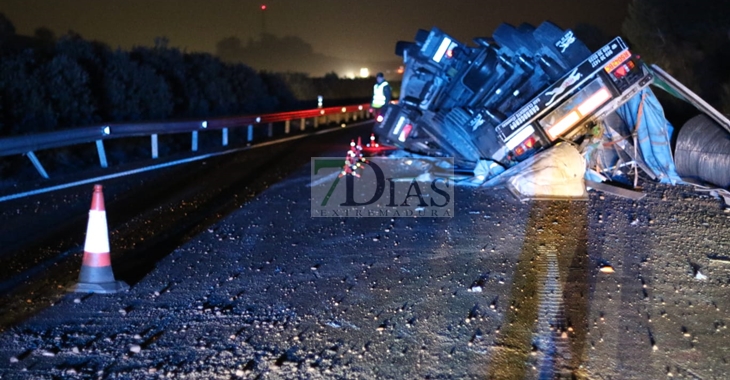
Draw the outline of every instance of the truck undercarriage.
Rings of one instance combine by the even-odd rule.
[[[492,183],[506,171],[531,161],[564,141],[578,149],[585,160],[585,178],[595,183],[614,180],[617,176],[639,168],[655,180],[674,183],[682,182],[675,169],[669,140],[672,130],[648,85],[655,84],[655,70],[649,67],[629,51],[627,44],[618,36],[593,53],[569,30],[563,30],[548,21],[536,27],[526,24],[516,27],[506,24],[501,25],[490,38],[474,38],[474,47],[461,43],[437,28],[418,31],[414,42],[398,42],[395,53],[402,56],[405,67],[398,103],[385,106],[375,125],[374,132],[382,142],[412,153],[429,156],[453,157],[457,171],[472,172],[478,181]],[[711,116],[716,124],[730,130],[730,122],[709,106],[698,110]],[[642,145],[636,138],[646,132],[649,143]]]

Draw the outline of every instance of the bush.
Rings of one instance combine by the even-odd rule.
[[[340,80],[335,74],[322,79],[314,79],[303,73],[259,73],[243,63],[225,63],[211,54],[187,53],[168,47],[167,38],[157,38],[153,48],[137,47],[128,52],[119,50],[114,51],[102,43],[85,40],[73,31],[57,39],[47,30],[39,29],[36,38],[26,37],[26,45],[32,47],[25,50],[0,49],[0,134],[5,135],[38,132],[108,122],[158,120],[172,118],[205,118],[271,112],[315,106],[312,100],[322,94],[328,101],[339,98],[369,97],[373,80]],[[8,26],[6,34],[12,34]]]
[[[39,77],[45,89],[45,103],[51,108],[56,118],[57,124],[61,126],[76,126],[87,125],[95,122],[99,119],[96,113],[96,107],[92,100],[92,95],[89,86],[89,78],[87,73],[79,64],[64,54],[60,54],[39,68]]]
[[[13,56],[7,56],[0,60],[0,97],[2,101],[3,135],[12,134],[26,134],[50,130],[56,127],[58,120],[51,105],[46,100],[47,89],[39,76],[39,71],[32,51],[28,50]]]
[[[242,114],[273,112],[278,109],[282,103],[277,100],[278,94],[271,92],[262,76],[258,75],[252,68],[242,64],[226,64],[224,72],[224,78],[230,85],[235,96],[235,104],[233,108],[235,113]]]
[[[172,97],[167,82],[151,68],[132,61],[127,53],[120,51],[107,55],[102,84],[104,93],[102,97],[103,101],[104,119],[111,121],[135,121],[165,119],[171,115],[173,107]]]

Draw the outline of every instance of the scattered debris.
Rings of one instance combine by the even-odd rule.
[[[698,270],[695,276],[695,279],[700,280],[707,280],[708,278],[707,276],[703,274]]]
[[[615,272],[614,268],[611,265],[605,264],[601,266],[602,267],[598,270],[602,273],[613,273]]]
[[[482,287],[480,286],[472,286],[466,291],[476,293],[481,293],[482,291]]]
[[[42,356],[49,357],[55,357],[56,354],[53,352],[46,350],[41,350],[40,352]]]
[[[338,329],[342,327],[341,324],[336,321],[330,321],[326,323],[326,325],[331,327],[336,328]]]
[[[718,262],[730,264],[730,257],[726,256],[712,255],[707,255],[708,259],[712,262]]]

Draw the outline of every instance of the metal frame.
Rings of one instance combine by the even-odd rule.
[[[337,120],[358,120],[358,114],[363,115],[368,104],[357,104],[343,107],[331,107],[257,115],[231,117],[208,120],[128,124],[111,124],[69,129],[67,130],[4,138],[0,138],[0,157],[21,154],[27,156],[41,177],[48,179],[49,175],[36,155],[36,151],[95,142],[101,168],[108,168],[104,140],[142,136],[150,136],[151,157],[155,159],[159,158],[159,143],[158,134],[191,133],[191,151],[196,152],[199,148],[199,132],[206,130],[222,130],[221,146],[229,146],[229,128],[247,128],[246,143],[251,144],[254,140],[254,129],[260,125],[267,125],[267,138],[274,137],[274,123],[284,122],[284,134],[291,134],[291,120],[298,120],[300,131],[305,131],[307,119],[313,119],[313,127],[318,129],[321,116],[329,122],[332,115]]]

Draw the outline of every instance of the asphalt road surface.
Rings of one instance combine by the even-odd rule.
[[[310,218],[309,160],[314,156],[343,157],[351,137],[369,135],[367,126],[104,183],[114,272],[131,286],[129,291],[111,295],[66,294],[77,278],[92,186],[0,204],[1,301],[0,377],[27,379],[60,378],[457,379],[583,378],[588,379],[657,379],[661,378],[724,379],[730,371],[730,334],[727,329],[730,306],[730,219],[719,200],[686,187],[644,183],[647,198],[633,201],[592,192],[588,201],[518,202],[505,191],[456,187],[454,218]],[[614,273],[598,270],[610,264]]]

